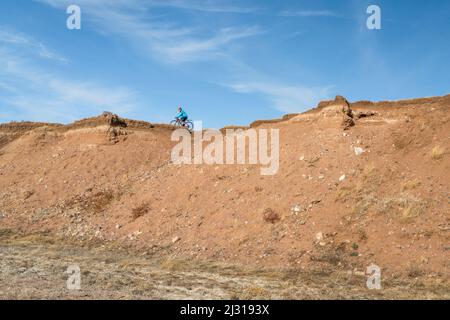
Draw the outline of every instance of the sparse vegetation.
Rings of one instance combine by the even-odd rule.
[[[271,299],[271,296],[269,292],[265,289],[259,286],[252,286],[244,288],[242,291],[231,293],[232,299],[243,300],[266,300]]]
[[[280,216],[274,210],[270,208],[266,208],[263,212],[263,217],[266,222],[274,224],[275,223],[279,221],[280,221]]]
[[[436,146],[432,149],[431,154],[431,158],[434,160],[438,160],[442,159],[445,153],[445,149],[443,147],[439,146]]]
[[[410,195],[404,195],[396,199],[396,203],[397,203],[400,209],[401,215],[403,222],[410,222],[414,218],[420,215],[424,212],[426,205],[426,201],[423,200]]]
[[[409,190],[411,190],[415,189],[422,184],[421,183],[419,180],[415,179],[414,180],[410,180],[403,182],[401,189],[402,189],[402,192]]]

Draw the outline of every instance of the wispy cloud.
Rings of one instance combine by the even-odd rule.
[[[193,0],[189,1],[185,0],[162,0],[156,1],[148,1],[147,3],[153,6],[159,6],[170,7],[180,9],[184,9],[202,11],[208,12],[225,13],[238,13],[242,14],[259,12],[261,8],[253,7],[243,7],[235,5],[230,5],[228,0],[228,4],[226,4],[222,1],[200,0]]]
[[[222,50],[225,46],[231,42],[236,40],[253,36],[263,32],[257,27],[242,27],[240,28],[223,28],[211,37],[204,39],[189,39],[181,40],[178,42],[168,42],[155,44],[153,48],[169,61],[174,63],[178,63],[191,61],[211,59],[221,57],[224,53]]]
[[[37,53],[40,57],[64,63],[69,62],[66,58],[47,48],[44,44],[22,33],[16,31],[8,30],[3,26],[0,31],[0,44],[5,45],[9,45],[18,46],[22,49],[28,50],[29,52],[33,52]]]
[[[10,115],[20,119],[67,122],[88,114],[98,113],[102,111],[107,110],[123,114],[135,108],[136,93],[131,89],[124,87],[108,87],[91,80],[85,81],[75,80],[59,76],[49,71],[40,64],[40,60],[50,58],[46,55],[39,54],[34,60],[28,55],[24,58],[20,50],[28,50],[27,45],[33,46],[38,42],[31,37],[22,34],[16,37],[17,33],[2,33],[3,44],[0,48],[0,113]]]
[[[280,11],[280,16],[291,17],[335,17],[339,16],[339,14],[333,11],[325,10],[285,10],[281,12]]]
[[[84,16],[100,26],[100,30],[119,35],[144,52],[149,52],[152,57],[162,62],[171,63],[181,63],[214,59],[222,56],[226,51],[228,45],[241,39],[251,37],[262,33],[261,29],[255,26],[236,26],[221,28],[214,30],[199,25],[186,27],[162,20],[159,16],[151,16],[147,9],[156,6],[160,6],[207,11],[223,12],[246,11],[242,8],[218,5],[217,2],[207,1],[140,1],[136,0],[124,1],[108,1],[102,0],[92,1],[80,0]],[[55,7],[62,8],[68,5],[71,1],[59,0],[37,0]]]
[[[287,85],[268,82],[246,82],[240,83],[227,84],[226,86],[239,93],[250,94],[262,94],[265,98],[270,100],[273,105],[273,107],[282,112],[292,113],[304,111],[309,108],[314,107],[320,100],[329,99],[332,87],[321,87],[317,88],[295,85]]]
[[[108,0],[79,0],[75,3],[84,7],[87,5],[94,5],[100,7],[106,5],[137,7],[144,8],[153,8],[162,7],[183,10],[189,10],[202,11],[210,13],[239,13],[237,14],[253,13],[261,11],[261,8],[253,6],[251,7],[246,7],[231,3],[229,0],[153,0],[116,0],[112,1]],[[65,6],[74,1],[64,0],[34,0],[36,1],[48,4],[55,7]]]

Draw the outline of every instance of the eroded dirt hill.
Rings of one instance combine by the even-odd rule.
[[[429,276],[445,281],[449,280],[450,260],[450,169],[450,96],[390,102],[359,102],[350,104],[342,97],[320,103],[318,107],[302,114],[292,114],[278,120],[256,121],[249,126],[255,128],[278,128],[280,132],[280,166],[277,175],[261,176],[259,165],[175,165],[170,160],[172,127],[124,119],[108,113],[68,125],[17,122],[0,125],[0,227],[22,233],[46,232],[68,239],[122,243],[151,253],[180,258],[207,260],[260,267],[329,268],[347,270],[364,270],[371,262],[379,265],[385,273],[415,276]]]

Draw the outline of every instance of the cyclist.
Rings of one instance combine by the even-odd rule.
[[[181,108],[183,107],[178,107],[178,113],[176,117],[176,118],[180,120],[183,124],[183,126],[185,122],[188,118],[188,116],[187,113]]]

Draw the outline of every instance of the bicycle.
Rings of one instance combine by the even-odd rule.
[[[192,131],[194,127],[193,122],[189,119],[188,119],[185,121],[183,121],[177,118],[176,118],[169,123],[174,126],[178,126],[186,128],[188,131],[192,132]]]

